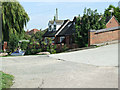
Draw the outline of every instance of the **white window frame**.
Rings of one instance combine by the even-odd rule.
[[[52,25],[49,25],[49,31],[52,31]]]
[[[61,37],[60,38],[60,43],[66,38],[63,36]]]

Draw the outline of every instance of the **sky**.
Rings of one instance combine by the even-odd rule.
[[[118,1],[116,0],[116,2],[111,0],[105,2],[101,0],[101,3],[100,1],[98,2],[93,1],[95,0],[91,0],[91,2],[88,2],[87,0],[83,0],[87,2],[79,2],[76,0],[74,0],[74,2],[71,1],[67,2],[57,2],[54,0],[52,2],[48,0],[45,1],[47,2],[42,2],[34,0],[34,3],[33,0],[31,1],[25,1],[27,2],[20,0],[19,0],[20,4],[24,7],[25,11],[27,12],[29,17],[30,17],[30,21],[28,23],[26,28],[25,26],[25,30],[30,29],[28,30],[35,29],[41,29],[43,30],[47,28],[48,26],[48,22],[54,18],[56,8],[58,8],[58,19],[60,20],[64,20],[68,19],[73,20],[74,16],[78,16],[80,14],[82,16],[84,8],[86,7],[87,8],[91,8],[93,10],[97,9],[99,13],[104,13],[104,11],[110,4],[116,6],[118,6]]]

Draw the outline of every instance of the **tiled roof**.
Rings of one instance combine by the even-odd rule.
[[[68,20],[64,20],[63,24],[60,27],[57,31],[46,31],[46,33],[43,35],[43,37],[54,37],[58,33],[58,35],[57,36],[72,35],[72,33],[74,33],[75,32],[75,30],[73,30],[74,27],[73,27],[73,22]],[[70,22],[67,25],[65,25],[67,22]],[[70,26],[69,25],[70,25]],[[68,26],[69,26],[69,27]],[[62,29],[62,30],[61,30]],[[58,32],[59,32],[59,33]]]
[[[97,30],[90,30],[90,32],[94,32],[98,33],[110,31],[116,30],[120,29],[120,26],[116,27],[108,28]]]
[[[26,32],[30,32],[41,31],[37,29],[33,29],[29,31]]]
[[[49,31],[47,30],[43,36],[44,37],[54,37],[56,32],[57,31]]]
[[[33,29],[29,31],[28,29],[26,33],[28,34],[30,34],[34,33],[34,34],[39,31],[41,31],[37,29]]]
[[[30,30],[33,31],[39,31],[41,30],[35,29]]]
[[[61,31],[57,36],[62,36],[71,35],[75,33],[75,26],[73,21],[70,21]]]

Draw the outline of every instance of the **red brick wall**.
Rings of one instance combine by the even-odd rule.
[[[60,37],[55,37],[55,44],[59,42],[60,41]]]
[[[99,44],[102,43],[111,41],[116,40],[120,40],[120,30],[116,30],[112,31],[109,31],[97,33],[95,32],[89,32],[89,40],[88,41],[89,45]],[[119,37],[118,38],[118,36],[119,36]]]
[[[67,47],[69,47],[69,46],[70,42],[69,44],[70,40],[70,37],[68,36],[65,37]]]
[[[106,24],[106,28],[108,28],[120,26],[120,25],[117,20],[116,20],[114,16],[113,16],[110,21]]]

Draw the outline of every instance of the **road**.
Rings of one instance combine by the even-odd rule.
[[[0,58],[0,62],[2,62],[2,71],[3,71],[10,74],[15,76],[14,85],[11,87],[14,88],[117,88],[118,86],[118,67],[110,66],[97,66],[78,62],[60,60],[50,57],[43,55],[38,56],[38,55],[36,56],[28,56],[10,57],[3,57],[2,60]]]
[[[53,58],[61,59],[66,61],[70,61],[79,63],[83,63],[92,65],[101,66],[118,66],[118,44],[110,44],[112,45],[108,45],[96,48],[83,50],[72,52],[57,54],[53,54],[49,56],[51,57],[55,57]]]

